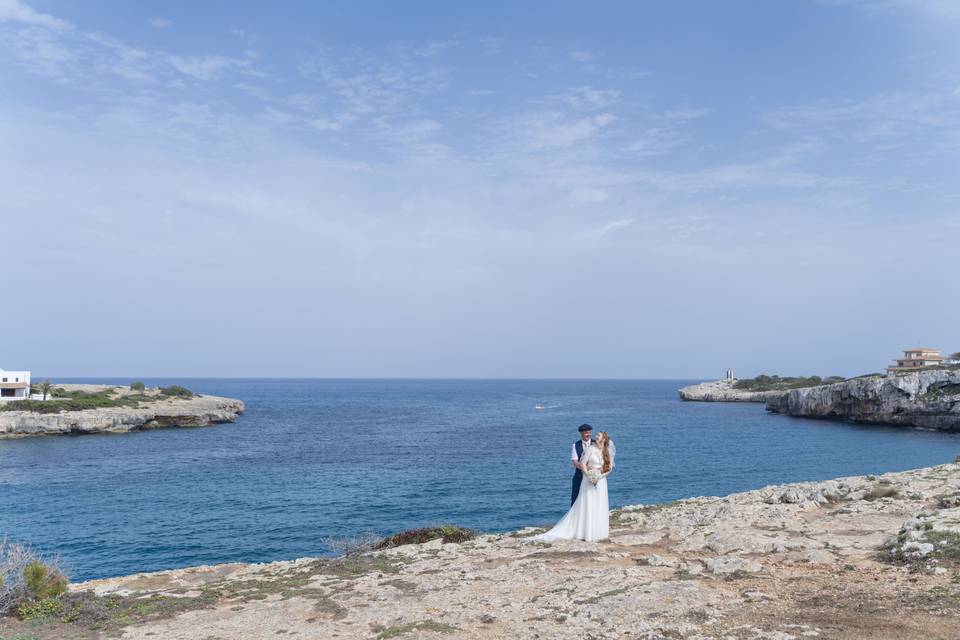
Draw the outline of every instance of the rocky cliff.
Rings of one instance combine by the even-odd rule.
[[[199,427],[213,424],[233,422],[245,409],[243,401],[206,395],[187,398],[156,399],[137,408],[127,407],[113,407],[45,414],[23,411],[0,411],[0,438],[72,434],[117,433],[167,427]],[[67,385],[74,390],[81,385]]]
[[[41,640],[116,637],[128,640],[223,638],[250,640],[284,637],[380,640],[511,639],[751,640],[957,638],[960,613],[960,463],[911,471],[769,487],[723,497],[696,497],[668,504],[631,506],[612,512],[609,542],[527,542],[534,529],[501,535],[484,535],[460,544],[433,541],[338,559],[311,558],[266,564],[225,564],[99,580],[70,586],[79,603],[74,623],[64,624],[56,617],[46,624],[0,618],[0,636],[24,634]],[[567,507],[558,500],[557,517]]]
[[[930,370],[892,376],[876,376],[853,379],[832,385],[792,390],[767,402],[767,409],[773,412],[794,416],[907,426],[935,430],[960,432],[960,370]]]
[[[708,382],[681,388],[678,392],[682,400],[691,401],[728,402],[764,402],[781,397],[786,391],[750,391],[735,389],[731,380],[720,380],[718,381]]]

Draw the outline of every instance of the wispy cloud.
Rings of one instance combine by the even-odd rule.
[[[48,14],[38,12],[19,0],[0,0],[0,22],[10,22],[43,27],[57,31],[65,31],[74,27],[68,22]]]
[[[903,12],[907,11],[925,14],[937,18],[960,19],[960,4],[954,0],[821,0],[823,4],[846,5],[857,6],[870,11],[891,12]]]
[[[0,0],[0,22],[12,26],[6,37],[6,45],[23,67],[39,75],[90,89],[105,86],[103,74],[113,75],[133,82],[175,82],[185,79],[212,81],[230,73],[242,75],[257,75],[261,73],[255,68],[255,54],[249,53],[242,58],[217,54],[183,55],[135,46],[113,35],[92,31],[84,31],[65,21],[48,14],[39,13],[17,0]],[[171,22],[153,18],[149,21],[157,28],[172,26]]]
[[[155,28],[160,30],[167,29],[173,26],[173,21],[168,19],[157,17],[152,17],[148,19],[148,23]]]
[[[252,73],[252,61],[248,58],[237,58],[211,54],[199,56],[183,56],[171,55],[166,58],[172,67],[182,74],[199,80],[208,81],[217,79],[231,71],[243,73]]]
[[[566,148],[592,138],[595,134],[615,121],[615,115],[606,112],[595,115],[572,119],[559,112],[547,112],[530,115],[523,122],[521,132],[533,147],[542,149],[559,148]]]

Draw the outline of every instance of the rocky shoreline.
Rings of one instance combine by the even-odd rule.
[[[241,400],[205,395],[195,395],[191,397],[162,397],[154,390],[146,392],[154,394],[150,401],[138,407],[106,407],[56,413],[39,413],[28,411],[0,411],[0,439],[54,435],[69,435],[107,433],[117,433],[169,427],[200,427],[215,424],[234,422],[246,408]],[[60,385],[71,391],[95,392],[119,388],[106,385],[75,385]],[[129,390],[120,390],[120,394],[130,394]]]
[[[719,380],[683,387],[678,391],[680,398],[686,401],[717,402],[754,402],[761,403],[776,399],[784,395],[786,391],[751,391],[736,389],[733,385],[735,381],[731,380]]]
[[[29,631],[39,640],[65,637],[91,640],[103,633],[129,640],[219,638],[251,640],[269,637],[389,639],[470,638],[760,640],[896,638],[955,639],[960,628],[960,463],[896,473],[775,486],[722,497],[698,497],[660,505],[636,505],[613,511],[609,542],[526,542],[533,529],[506,535],[483,535],[458,545],[437,540],[337,560],[312,558],[265,564],[226,564],[98,580],[72,585],[70,591],[116,604],[132,597],[143,617],[102,623],[98,631],[56,621],[43,625],[0,619],[0,631],[10,634]]]
[[[768,401],[766,406],[769,411],[792,416],[894,425],[960,433],[960,370],[941,369],[914,372],[892,376],[873,376],[853,379],[830,385],[792,390]]]

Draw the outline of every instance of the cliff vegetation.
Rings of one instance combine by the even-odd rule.
[[[842,382],[846,379],[840,376],[830,376],[823,378],[819,376],[799,377],[781,377],[777,375],[767,375],[763,374],[750,379],[739,379],[734,382],[733,389],[748,391],[785,391],[793,389],[811,387]]]
[[[23,411],[44,414],[50,414],[68,411],[79,411],[121,407],[137,409],[143,404],[173,397],[180,398],[192,398],[195,394],[183,386],[175,385],[148,390],[143,384],[134,382],[128,390],[118,387],[109,387],[93,390],[69,389],[62,387],[55,387],[50,390],[50,400],[18,400],[0,404],[0,411]]]

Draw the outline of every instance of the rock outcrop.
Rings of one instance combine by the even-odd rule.
[[[444,544],[439,540],[339,559],[310,558],[266,564],[226,564],[91,581],[70,586],[73,594],[91,593],[130,613],[98,627],[126,640],[221,638],[248,640],[277,637],[470,639],[529,638],[582,640],[587,638],[793,640],[805,638],[955,638],[960,627],[960,590],[955,577],[960,569],[960,463],[904,472],[777,486],[721,497],[696,497],[668,504],[631,506],[612,512],[609,542],[560,541],[551,544],[526,541],[533,528],[508,535],[484,535],[462,544]],[[30,633],[40,640],[64,637],[87,639],[78,628],[31,626],[10,621],[8,633]]]
[[[198,395],[188,398],[158,398],[142,404],[139,408],[125,407],[112,407],[44,414],[24,411],[0,411],[0,439],[5,438],[51,435],[114,433],[169,427],[201,427],[213,424],[234,422],[245,409],[244,403],[239,400],[214,396]],[[77,390],[82,385],[63,385]]]
[[[766,402],[781,397],[786,391],[751,391],[736,389],[733,385],[735,381],[727,380],[708,382],[681,388],[678,392],[682,400],[691,401],[724,402]]]
[[[960,432],[960,370],[928,370],[890,376],[877,376],[858,378],[835,384],[792,390],[767,402],[767,409],[772,412],[794,416],[907,426],[933,430]]]

